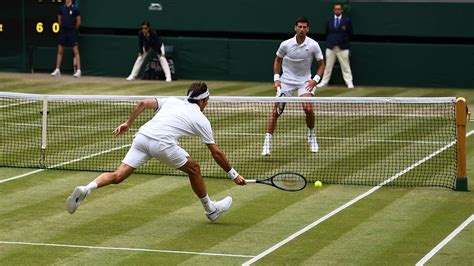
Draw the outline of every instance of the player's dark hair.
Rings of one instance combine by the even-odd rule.
[[[299,25],[297,24],[300,23],[306,23],[309,28],[309,22],[307,18],[302,16],[301,16],[297,18],[295,22],[295,26]]]
[[[196,97],[201,94],[206,92],[208,88],[206,83],[202,82],[195,82],[197,83],[192,83],[189,88],[186,95],[190,97]],[[198,100],[194,99],[189,99],[187,100],[191,103],[197,103]],[[191,96],[190,94],[191,92]]]
[[[342,10],[343,8],[343,4],[341,2],[338,2],[334,3],[333,7],[338,6],[338,4],[341,8]]]
[[[144,20],[141,24],[141,26],[148,26],[146,27],[151,28],[150,23],[150,22],[145,20],[145,22]]]

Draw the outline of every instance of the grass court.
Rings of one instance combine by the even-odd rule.
[[[135,174],[118,186],[110,186],[94,191],[73,216],[65,210],[65,200],[76,186],[88,183],[100,173],[91,171],[75,171],[0,167],[0,264],[7,265],[29,264],[93,264],[238,265],[256,260],[255,264],[270,265],[281,264],[300,265],[357,264],[414,265],[461,225],[466,225],[427,260],[427,265],[472,265],[474,261],[474,222],[470,222],[474,213],[474,198],[473,194],[474,136],[467,137],[467,161],[470,192],[458,192],[445,188],[415,187],[380,187],[357,185],[325,185],[319,190],[310,185],[299,193],[286,193],[267,186],[251,185],[238,187],[228,179],[206,178],[209,194],[214,200],[230,195],[234,200],[233,208],[213,224],[205,218],[200,202],[192,192],[186,176]],[[192,81],[177,81],[170,83],[147,81],[126,82],[125,79],[88,77],[77,79],[66,76],[51,79],[48,75],[0,73],[0,91],[49,94],[182,96]],[[466,97],[471,111],[474,107],[474,91],[470,89],[452,89],[361,87],[351,90],[344,87],[334,86],[317,90],[316,96],[325,97]],[[207,81],[212,96],[273,96],[272,83],[217,81]],[[259,151],[261,144],[245,143]],[[473,122],[469,122],[467,132],[474,130]],[[239,172],[251,179],[253,172]],[[110,121],[110,133],[118,123]],[[2,139],[2,150],[8,145]],[[123,121],[129,114],[124,113]]]

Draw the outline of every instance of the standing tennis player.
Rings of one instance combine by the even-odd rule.
[[[199,198],[203,206],[208,220],[215,221],[223,213],[231,207],[232,199],[229,195],[216,203],[209,198],[204,180],[201,173],[199,164],[182,148],[178,144],[178,139],[184,136],[198,136],[207,146],[216,163],[229,175],[237,185],[246,185],[246,180],[233,169],[230,165],[224,154],[215,143],[210,122],[202,112],[208,103],[209,97],[209,92],[205,83],[193,83],[188,90],[186,100],[180,100],[175,98],[161,99],[147,99],[140,101],[134,109],[126,122],[118,126],[112,133],[117,136],[128,130],[138,115],[145,109],[152,109],[156,110],[155,116],[141,127],[133,141],[132,145],[119,167],[113,172],[103,173],[87,185],[76,187],[67,201],[67,209],[70,214],[74,213],[81,203],[92,190],[111,184],[119,184],[128,177],[138,168],[153,157],[161,162],[188,174],[192,189]]]
[[[303,17],[298,17],[295,23],[295,30],[296,34],[293,38],[283,41],[276,53],[273,69],[274,73],[274,87],[277,92],[277,97],[289,97],[296,91],[298,96],[303,97],[312,97],[317,84],[320,80],[324,70],[325,66],[323,59],[323,55],[319,45],[316,41],[307,36],[309,29],[309,23],[307,18]],[[271,141],[279,116],[283,113],[284,107],[280,104],[275,104],[269,118],[262,154],[263,156],[270,155]],[[308,130],[308,140],[311,152],[318,152],[318,146],[314,129],[315,121],[315,116],[312,103],[303,103],[302,105],[305,113]],[[311,67],[314,56],[318,62],[319,66],[315,75],[311,80]],[[280,78],[280,69],[284,69]]]

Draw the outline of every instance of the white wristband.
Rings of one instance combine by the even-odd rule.
[[[228,172],[228,176],[233,180],[239,176],[239,175],[234,168],[231,168]]]
[[[280,75],[278,74],[274,74],[274,81],[279,81],[280,79]]]
[[[321,79],[321,77],[320,76],[316,74],[313,79],[315,82],[316,80],[316,84],[317,82],[318,84]]]

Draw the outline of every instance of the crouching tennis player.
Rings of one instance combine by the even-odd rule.
[[[127,121],[116,128],[112,133],[117,136],[128,130],[138,115],[145,109],[152,109],[156,110],[155,116],[141,127],[133,141],[132,145],[119,167],[113,172],[103,173],[87,185],[76,187],[67,200],[67,209],[70,214],[74,213],[83,201],[92,190],[111,184],[119,184],[128,177],[138,168],[153,157],[163,163],[187,173],[193,190],[202,203],[207,217],[210,221],[214,221],[231,207],[232,199],[230,195],[219,201],[213,201],[209,198],[204,180],[202,176],[198,162],[194,161],[188,153],[178,145],[178,138],[185,136],[199,136],[207,146],[215,161],[229,176],[238,185],[246,185],[246,180],[233,169],[223,153],[216,144],[214,140],[211,126],[209,121],[202,112],[208,103],[209,93],[206,83],[192,83],[188,90],[186,101],[175,98],[159,99],[146,99],[139,102],[130,115]]]

